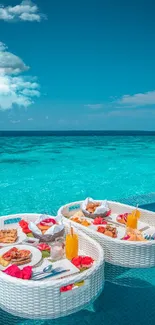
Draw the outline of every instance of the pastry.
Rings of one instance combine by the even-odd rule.
[[[13,252],[17,252],[19,250],[15,247],[11,249],[2,255],[3,256],[1,257],[7,261],[11,261],[12,255]]]
[[[110,225],[106,225],[105,227],[101,226],[98,227],[97,231],[105,235],[113,238],[117,238],[117,231],[116,227],[114,227]]]
[[[0,230],[0,243],[14,243],[17,239],[17,230],[15,229],[9,229],[7,230]]]
[[[15,247],[14,247],[8,251],[4,254],[3,255],[0,260],[0,264],[4,266],[9,266],[7,265],[12,264],[21,265],[26,264],[31,262],[31,252],[28,250],[22,250],[18,249]]]
[[[102,204],[98,202],[89,202],[86,207],[86,210],[90,213],[94,213],[97,207],[98,207]]]
[[[19,261],[13,262],[11,260],[11,264],[20,265],[27,264],[31,262],[31,258],[26,258],[28,259],[24,259]]]
[[[88,220],[83,218],[82,220],[80,217],[73,217],[69,220],[71,220],[84,226],[89,226],[92,224],[88,221],[86,221]]]

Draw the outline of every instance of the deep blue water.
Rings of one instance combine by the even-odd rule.
[[[0,141],[0,215],[24,212],[55,213],[61,205],[71,201],[84,199],[87,195],[99,199],[117,199],[128,203],[142,205],[146,208],[155,210],[155,175],[154,171],[155,161],[155,133],[135,132],[104,132],[88,131],[60,133],[48,131],[43,133],[35,132],[23,132],[17,133],[1,132]],[[111,276],[111,280],[118,284],[106,283],[104,291],[95,303],[95,313],[84,311],[58,321],[29,321],[15,318],[4,312],[0,312],[0,324],[28,324],[45,325],[52,324],[65,325],[70,324],[97,325],[101,323],[108,325],[116,324],[121,325],[137,324],[146,325],[154,322],[155,316],[154,302],[155,298],[155,269],[149,270],[138,270],[134,271],[128,270],[122,277],[121,281]],[[111,275],[116,270],[111,267]],[[119,268],[118,272],[125,272]]]

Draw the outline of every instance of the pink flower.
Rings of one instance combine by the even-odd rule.
[[[22,270],[16,265],[12,265],[10,266],[6,269],[3,272],[10,276],[18,278],[25,279],[29,280],[31,278],[32,272],[32,267],[28,266],[23,268]]]
[[[78,268],[81,269],[85,267],[90,268],[94,261],[91,257],[87,256],[82,257],[84,256],[79,256],[74,258],[73,258],[71,262]]]

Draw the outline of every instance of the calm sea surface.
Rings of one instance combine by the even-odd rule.
[[[117,135],[113,134],[103,135],[99,134],[93,135],[62,135],[60,136],[55,135],[51,136],[40,135],[34,136],[0,136],[0,215],[15,213],[28,212],[49,213],[56,212],[61,205],[69,202],[83,199],[89,196],[98,199],[118,199],[155,192],[155,135],[130,134],[130,136],[123,134]],[[95,313],[84,311],[66,319],[60,320],[55,323],[59,324],[73,324],[73,317],[75,324],[94,325],[101,323],[108,325],[116,324],[121,325],[135,324],[146,325],[154,322],[155,316],[155,310],[154,306],[155,296],[154,280],[149,281],[149,287],[137,289],[128,287],[123,287],[112,284],[107,284],[104,291],[95,304]],[[51,321],[29,321],[17,319],[1,311],[0,318],[0,324],[36,324],[40,325],[55,324]],[[155,270],[151,270],[151,279],[155,279]],[[149,279],[150,273],[145,273],[145,282],[147,275]]]
[[[1,214],[15,213],[20,212],[50,212],[57,210],[61,205],[71,201],[83,199],[88,196],[99,199],[118,199],[146,193],[153,192],[155,188],[155,136],[53,136],[42,136],[26,137],[0,137],[0,204]]]

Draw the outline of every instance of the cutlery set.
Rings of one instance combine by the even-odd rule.
[[[52,265],[50,265],[46,266],[43,270],[44,271],[38,272],[34,272],[32,278],[32,280],[36,281],[44,279],[58,275],[62,273],[68,272],[71,270],[67,269],[63,269],[60,267],[55,268],[54,270]]]

